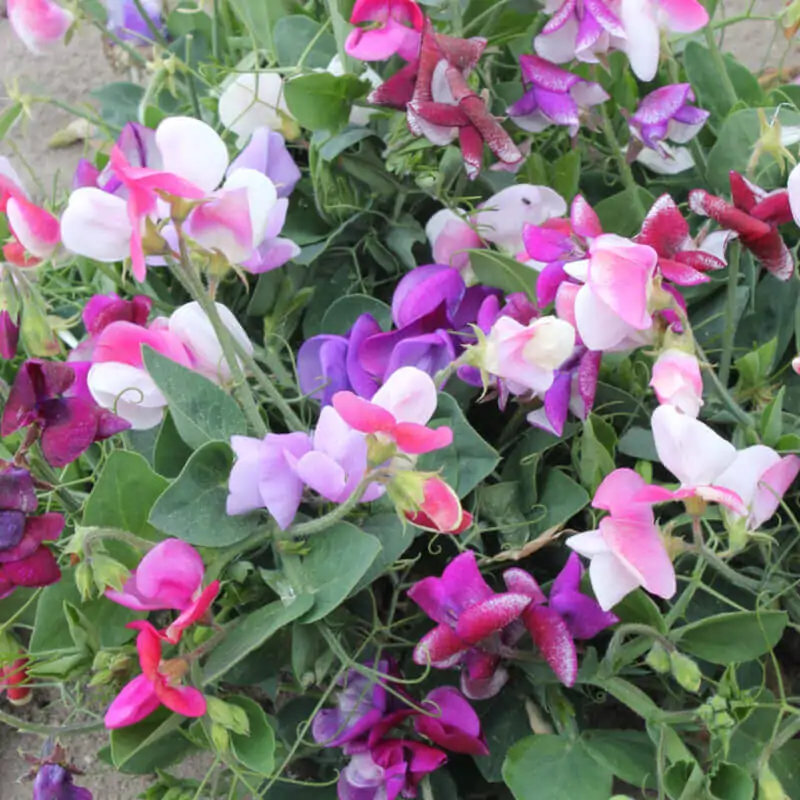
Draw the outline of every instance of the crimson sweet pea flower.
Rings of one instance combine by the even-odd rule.
[[[573,553],[553,583],[550,593],[549,601],[534,578],[522,569],[513,568],[504,572],[503,577],[509,591],[526,595],[531,598],[531,604],[523,611],[522,620],[535,644],[562,683],[567,686],[574,685],[578,669],[577,655],[574,639],[591,639],[605,628],[618,622],[618,618],[612,613],[602,610],[597,601],[581,593],[579,587],[583,571],[578,555]]]
[[[40,428],[42,452],[52,466],[63,467],[75,460],[94,442],[103,440],[130,427],[128,423],[94,403],[71,365],[57,362],[48,362],[32,359],[23,363],[17,374],[0,422],[0,435],[7,436],[19,429],[34,424]]]
[[[722,227],[735,233],[741,242],[766,269],[781,280],[789,280],[794,271],[794,259],[778,231],[778,226],[792,220],[789,193],[786,189],[767,192],[750,182],[737,172],[731,170],[729,177],[733,204],[700,188],[689,193],[689,207],[697,214],[712,218]]]
[[[203,589],[204,565],[200,556],[192,546],[178,539],[168,539],[158,544],[143,557],[137,569],[133,571],[121,590],[106,589],[106,597],[128,608],[140,611],[175,609],[181,612],[177,619],[158,635],[174,645],[180,640],[183,631],[205,615],[219,591],[220,584],[217,579]]]
[[[162,660],[162,640],[155,628],[147,621],[130,622],[127,627],[139,630],[136,642],[142,673],[126,685],[112,703],[105,715],[105,726],[110,729],[125,727],[136,723],[147,717],[161,705],[178,714],[191,718],[202,717],[206,712],[206,700],[199,690],[190,686],[182,686],[181,682],[190,665],[183,659]]]
[[[424,14],[418,5],[412,0],[356,0],[350,19],[351,24],[358,25],[367,22],[380,22],[379,27],[366,30],[356,29],[350,33],[345,43],[345,50],[351,57],[364,61],[386,60],[396,53],[407,62],[416,58],[419,50],[420,36],[424,23]]]
[[[532,601],[528,595],[516,592],[498,594],[492,591],[479,572],[473,551],[467,551],[454,559],[444,570],[441,577],[429,577],[415,583],[408,592],[409,597],[433,620],[439,624],[421,639],[413,653],[414,663],[444,669],[464,664],[466,669],[462,677],[462,690],[468,697],[481,698],[496,695],[509,676],[500,666],[500,657],[497,653],[500,632],[520,616]]]

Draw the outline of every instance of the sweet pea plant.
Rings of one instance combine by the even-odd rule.
[[[9,23],[32,52],[55,59],[78,25],[99,27],[114,65],[136,77],[97,90],[98,107],[75,108],[87,140],[73,175],[46,196],[20,157],[0,159],[0,346],[4,406],[0,423],[0,683],[12,706],[49,698],[53,724],[33,723],[25,710],[0,709],[0,721],[46,738],[41,753],[29,755],[35,800],[89,800],[91,781],[70,763],[70,736],[106,729],[100,763],[124,773],[152,775],[147,800],[250,798],[605,800],[616,797],[732,800],[800,798],[798,473],[800,469],[800,324],[796,259],[800,217],[800,87],[779,69],[755,76],[722,49],[726,28],[746,18],[793,37],[800,20],[797,0],[779,16],[726,17],[723,0],[552,0],[543,3],[472,0],[420,5],[414,0],[180,2],[8,0]],[[14,90],[0,118],[0,134],[10,137],[43,99]],[[203,751],[193,777],[177,777],[172,768]]]

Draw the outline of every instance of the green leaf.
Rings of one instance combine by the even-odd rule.
[[[672,630],[672,637],[682,650],[703,660],[722,665],[746,662],[760,657],[772,650],[779,641],[788,622],[788,614],[780,611],[762,611],[758,612],[735,612],[718,615]]]
[[[19,118],[23,111],[23,104],[18,101],[8,106],[0,115],[0,141],[2,141]]]
[[[166,399],[176,427],[184,441],[194,450],[208,442],[217,440],[228,441],[232,435],[247,433],[247,423],[241,410],[233,398],[209,380],[195,372],[172,361],[149,347],[143,346],[143,358],[146,369]]]
[[[191,752],[198,748],[177,730],[185,718],[162,707],[137,724],[110,731],[111,757],[114,765],[119,771],[131,774],[148,774],[167,767],[182,760]]]
[[[605,679],[593,679],[591,682],[610,694],[645,720],[649,722],[655,719],[661,715],[661,710],[649,696],[639,688],[625,679],[616,677]]]
[[[620,438],[617,449],[621,453],[636,459],[640,459],[659,463],[658,454],[655,447],[654,438],[651,430],[633,426],[627,430],[625,434]]]
[[[522,740],[510,749],[503,766],[503,778],[516,800],[607,800],[612,794],[612,773],[593,758],[580,741],[571,741],[555,735],[536,735]]]
[[[241,734],[231,733],[230,737],[232,749],[237,759],[248,768],[261,775],[271,775],[275,765],[275,733],[262,707],[252,699],[242,696],[226,697],[226,701],[241,708],[246,712],[249,723],[249,734]]]
[[[717,769],[710,782],[710,790],[711,796],[720,800],[752,800],[755,793],[755,784],[747,771],[740,766],[729,763],[722,763]]]
[[[369,516],[363,522],[359,523],[362,530],[377,539],[381,546],[381,550],[354,588],[351,594],[356,594],[370,585],[382,575],[397,561],[413,542],[416,535],[416,529],[404,521],[395,512],[388,512]]]
[[[666,633],[666,626],[662,615],[656,603],[641,589],[637,588],[616,605],[612,611],[619,617],[621,622],[643,624],[654,628],[662,633]]]
[[[314,42],[306,57],[305,66],[311,69],[325,69],[336,54],[336,41],[330,33],[319,34],[321,25],[309,17],[302,15],[290,15],[279,20],[275,26],[275,44],[279,65],[283,67],[296,66],[304,52],[308,49],[309,45]]]
[[[496,467],[499,462],[499,454],[469,424],[456,400],[448,393],[439,393],[437,409],[433,418],[429,424],[433,427],[448,425],[453,431],[453,442],[448,447],[422,457],[419,462],[419,470],[441,471],[441,476],[457,493],[461,499],[481,483]]]
[[[507,293],[522,292],[535,302],[537,273],[531,268],[511,257],[492,250],[468,250],[470,265],[480,283],[501,289]]]
[[[699,800],[706,797],[706,777],[701,767],[695,761],[681,761],[670,765],[665,774],[664,785],[670,797],[674,800]]]
[[[580,457],[578,470],[581,482],[593,494],[604,478],[616,468],[614,458],[616,442],[616,435],[612,427],[600,417],[594,414],[590,414],[584,423],[584,427],[580,442]]]
[[[656,749],[645,732],[633,730],[584,730],[581,735],[581,740],[586,749],[597,761],[608,769],[618,778],[637,787],[654,787],[656,774]]]
[[[121,128],[129,122],[138,122],[139,107],[145,92],[144,86],[126,82],[112,82],[90,92],[91,96],[100,102],[100,115],[105,122],[115,128]]]
[[[533,511],[536,517],[532,522],[532,533],[534,537],[554,527],[563,525],[588,505],[590,498],[584,488],[574,481],[564,472],[558,469],[550,469],[545,471],[539,490],[537,504],[538,508]],[[539,515],[542,506],[544,510],[544,516]]]
[[[287,606],[279,601],[272,602],[243,617],[230,627],[226,636],[210,654],[203,671],[203,684],[213,683],[224,675],[249,654],[259,648],[278,631],[306,613],[313,605],[313,598],[309,595],[298,595]]]
[[[777,394],[763,410],[761,416],[761,436],[763,444],[773,448],[781,438],[783,431],[783,402],[786,391],[786,387],[782,386]]]
[[[193,453],[178,477],[160,497],[153,507],[149,518],[150,524],[167,535],[176,537],[196,546],[211,547],[226,547],[247,538],[262,524],[261,516],[257,513],[240,516],[228,516],[226,509],[229,477],[234,458],[231,448],[225,442],[208,442]]]
[[[278,43],[279,26],[283,20],[278,18],[285,14],[284,3],[279,0],[231,0],[231,5],[242,22],[258,48],[264,49],[271,53],[273,41],[276,49],[279,50]]]
[[[604,231],[618,234],[622,236],[632,236],[639,231],[645,215],[652,205],[655,199],[652,194],[643,187],[639,186],[636,190],[637,195],[627,189],[603,200],[595,205],[594,209],[598,216]]]
[[[321,329],[324,333],[340,335],[347,335],[350,329],[360,315],[367,313],[372,315],[384,331],[390,330],[392,323],[390,307],[381,301],[368,295],[354,294],[338,298],[332,303],[322,318]]]
[[[103,597],[87,602],[82,601],[75,583],[73,567],[63,568],[61,581],[44,589],[38,600],[34,628],[29,647],[31,654],[73,649],[74,645],[69,626],[65,622],[63,612],[64,603],[68,602],[81,611],[98,633],[102,647],[118,647],[133,638],[135,632],[124,627],[130,622],[143,618],[147,614],[134,612]]]
[[[502,767],[509,749],[519,741],[530,735],[530,724],[525,708],[525,697],[513,691],[506,690],[493,700],[491,704],[486,704],[481,715],[481,728],[485,737],[489,751],[488,755],[474,757],[474,761],[486,781],[496,783],[503,780]]]
[[[734,362],[739,375],[739,382],[743,388],[751,389],[763,387],[772,371],[775,360],[777,340],[773,339],[760,347],[739,358]]]
[[[295,589],[298,593],[313,595],[314,607],[302,618],[304,623],[314,622],[323,618],[341,604],[351,593],[375,560],[381,548],[380,542],[374,537],[345,522],[340,522],[308,540],[309,553],[298,558]]]
[[[153,454],[153,464],[156,471],[167,478],[176,478],[192,454],[192,450],[182,439],[172,418],[172,414],[168,412],[165,416],[164,420],[158,431]]]
[[[776,338],[776,361],[782,358],[795,332],[795,319],[800,303],[800,281],[782,281],[766,271],[756,285],[752,307],[748,308],[736,327],[734,344],[735,352],[749,351]],[[749,254],[743,254],[745,258],[750,258]]]
[[[536,509],[526,514],[521,507],[519,481],[504,481],[494,484],[480,486],[478,490],[478,506],[481,514],[486,516],[496,527],[504,545],[510,548],[517,548],[522,546],[529,540],[530,532],[529,517],[537,515]]]
[[[369,91],[369,84],[360,80],[357,76],[350,74],[337,77],[325,72],[293,78],[285,84],[284,95],[288,108],[299,124],[310,131],[325,130],[335,133],[344,127],[348,122],[351,105],[354,100],[363,96]]]
[[[150,538],[154,532],[148,521],[150,510],[169,484],[167,480],[156,474],[140,454],[118,450],[109,456],[86,504],[83,519],[84,527],[101,527],[114,528]]]
[[[577,150],[570,150],[562,155],[551,165],[552,181],[552,187],[569,204],[578,192],[581,169],[581,153]]]
[[[415,244],[425,244],[427,240],[426,234],[420,223],[409,214],[402,214],[399,219],[392,223],[386,236],[386,243],[390,250],[396,255],[407,269],[413,270],[419,262],[412,251]]]
[[[361,141],[372,136],[377,136],[376,132],[368,128],[357,126],[349,126],[339,134],[327,138],[319,145],[318,150],[319,155],[326,161],[332,161],[351,147]]]
[[[794,739],[789,741],[770,757],[770,766],[775,776],[781,783],[788,798],[800,797],[800,740]]]

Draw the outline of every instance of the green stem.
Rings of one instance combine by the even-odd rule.
[[[461,9],[461,0],[450,0],[449,6],[451,17],[451,24],[454,36],[461,37],[463,30],[463,25]]]
[[[206,314],[219,341],[232,376],[235,395],[256,434],[263,438],[268,430],[261,417],[250,389],[236,355],[233,338],[221,319],[215,303],[206,292],[199,277],[193,269],[184,237],[180,225],[176,224],[179,244],[180,262],[174,263],[178,277]]]
[[[636,207],[643,219],[646,214],[647,210],[643,205],[634,176],[623,152],[612,123],[604,104],[600,104],[599,108],[601,113],[603,133],[618,167],[619,175],[624,186],[632,195]]]
[[[63,736],[80,734],[84,734],[105,729],[105,724],[101,721],[92,723],[69,726],[51,726],[34,723],[24,720],[18,718],[13,715],[0,711],[0,722],[12,727],[21,732],[39,734],[46,736]]]
[[[727,387],[729,383],[730,371],[732,360],[733,348],[736,325],[736,317],[737,293],[740,264],[741,248],[738,240],[734,240],[729,247],[729,259],[727,293],[725,313],[725,325],[723,333],[723,341],[719,372],[719,379],[722,385]]]
[[[153,21],[143,5],[141,0],[134,0],[134,4],[141,18],[145,23],[153,38],[153,41],[158,43],[163,46],[167,46],[167,42],[159,29]]]
[[[44,458],[41,454],[41,451],[37,444],[31,452],[33,459],[34,472],[45,481],[54,486],[54,491],[67,511],[72,512],[77,512],[81,507],[82,503],[67,489],[58,485],[60,482],[60,477]]]
[[[294,525],[283,533],[276,536],[277,539],[287,539],[298,538],[315,534],[327,530],[330,526],[344,518],[360,501],[367,487],[375,478],[369,473],[347,500],[334,508],[331,512],[311,521]]]
[[[741,575],[706,546],[702,533],[700,517],[693,517],[692,524],[693,539],[699,555],[705,559],[709,565],[734,585],[757,593],[761,591],[763,587],[759,581],[747,578]]]
[[[185,77],[195,118],[202,120],[202,114],[193,74],[191,73],[190,60],[193,41],[193,34],[187,34],[185,44],[185,62],[187,66],[185,73]]]
[[[728,101],[730,105],[727,112],[738,102],[738,97],[734,86],[728,73],[725,61],[719,49],[713,28],[707,24],[704,30],[704,34],[708,49],[711,55]]]
[[[337,52],[340,61],[346,73],[348,70],[348,58],[344,46],[348,33],[348,24],[340,12],[337,0],[326,0],[326,3],[332,24],[334,37],[336,42]]]

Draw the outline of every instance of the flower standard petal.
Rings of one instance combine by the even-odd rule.
[[[144,675],[139,675],[126,685],[113,701],[106,713],[104,719],[106,729],[116,729],[135,724],[148,716],[157,709],[161,702],[156,694],[154,684]]]
[[[476,644],[494,633],[498,632],[520,616],[524,610],[531,602],[531,598],[525,595],[509,593],[503,593],[472,606],[461,613],[456,624],[456,635],[463,641],[470,645]]]

